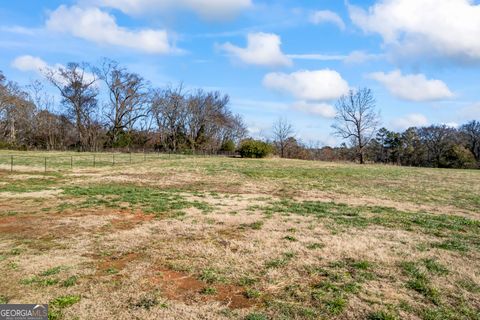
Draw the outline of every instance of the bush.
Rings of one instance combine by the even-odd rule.
[[[447,150],[444,161],[441,164],[442,167],[451,168],[475,168],[476,162],[475,158],[471,151],[462,146],[454,145],[448,150]]]
[[[243,158],[264,158],[273,153],[273,147],[269,144],[261,141],[250,139],[242,142],[239,150],[240,154]]]
[[[236,148],[235,142],[231,140],[226,140],[222,145],[220,151],[227,152],[234,152]]]

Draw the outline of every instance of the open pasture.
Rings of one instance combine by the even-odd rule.
[[[7,153],[2,151],[0,166],[0,303],[50,303],[50,319],[382,319],[480,319],[480,171],[429,169],[272,159],[252,160],[217,157],[182,156],[141,159],[142,154],[130,164],[128,155],[117,155],[124,162],[114,166],[102,160],[94,167],[90,163],[90,154],[85,154],[85,163],[70,168],[68,161],[50,171],[42,172],[41,158],[61,156],[68,160],[74,153],[27,153],[40,158],[38,166],[26,161],[10,173]]]

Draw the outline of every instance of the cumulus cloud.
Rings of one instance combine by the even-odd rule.
[[[45,61],[38,57],[36,57],[29,55],[24,55],[16,58],[12,61],[11,66],[16,69],[25,72],[31,71],[36,72],[42,72],[42,70],[46,70],[48,68],[48,64]]]
[[[344,22],[340,16],[334,12],[327,10],[323,10],[321,11],[317,11],[312,14],[310,18],[310,21],[315,24],[323,24],[328,23],[335,24],[339,29],[344,30],[346,27]]]
[[[319,116],[325,118],[334,118],[336,114],[335,108],[331,105],[327,103],[311,103],[304,101],[297,101],[299,102],[295,102],[292,106],[293,109],[299,111],[312,115]]]
[[[386,87],[389,92],[394,96],[400,99],[418,102],[433,101],[452,98],[454,95],[445,83],[439,80],[427,79],[425,75],[421,74],[402,75],[401,71],[397,70],[388,73],[378,72],[370,74],[369,77],[379,82]]]
[[[236,59],[244,63],[271,67],[282,66],[290,66],[292,63],[291,59],[284,54],[281,49],[281,40],[279,36],[275,34],[265,33],[252,33],[247,35],[247,47],[245,48],[238,47],[230,43],[223,44],[219,47]]]
[[[94,7],[84,8],[76,6],[68,7],[63,5],[51,12],[46,24],[47,28],[53,31],[69,33],[77,37],[103,45],[111,45],[124,47],[154,54],[163,54],[177,51],[170,43],[169,36],[165,30],[155,30],[151,29],[135,30],[131,30],[118,26],[116,22],[115,17]]]
[[[349,89],[349,85],[341,76],[338,72],[328,69],[322,70],[308,71],[299,71],[288,74],[284,73],[270,73],[265,76],[263,80],[263,85],[267,88],[281,92],[286,92],[301,100],[312,101],[328,101],[339,98],[341,96],[347,93]]]
[[[377,33],[383,37],[384,42],[398,53],[411,56],[424,55],[463,61],[480,61],[480,5],[471,0],[379,0],[372,6],[367,11],[357,6],[349,5],[350,20],[366,32]]]
[[[428,119],[423,115],[422,114],[414,113],[415,114],[410,114],[400,118],[394,119],[391,123],[394,129],[399,130],[403,130],[407,129],[411,127],[416,127],[427,126],[429,123]]]
[[[39,75],[43,76],[45,72],[53,71],[53,75],[56,80],[64,83],[64,78],[60,76],[57,70],[67,68],[63,65],[58,63],[54,65],[50,65],[39,57],[28,55],[24,55],[16,58],[11,62],[11,66],[16,69],[25,72],[34,72]],[[98,78],[92,73],[88,71],[84,73],[84,77],[86,81],[93,81]]]
[[[90,0],[89,2],[99,5],[118,9],[127,14],[134,15],[154,13],[161,13],[168,10],[177,9],[190,10],[204,18],[209,19],[221,20],[230,19],[243,10],[250,8],[252,5],[252,0]]]

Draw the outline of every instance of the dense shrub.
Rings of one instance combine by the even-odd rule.
[[[464,147],[459,145],[454,145],[445,152],[444,160],[440,163],[440,167],[453,168],[476,168],[476,161],[471,151]]]
[[[234,152],[236,148],[235,142],[232,140],[226,140],[222,145],[220,151],[227,152]]]
[[[259,140],[247,139],[249,140],[244,140],[241,144],[239,151],[240,155],[244,158],[262,158],[266,157],[272,153],[273,153],[273,147],[269,144]]]

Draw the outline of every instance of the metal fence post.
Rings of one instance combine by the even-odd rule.
[[[45,174],[47,171],[47,157],[46,156],[44,160]]]
[[[112,166],[115,166],[115,153],[113,153],[112,158]]]
[[[73,157],[72,155],[70,160],[72,161],[70,161],[71,169],[73,169]]]
[[[11,172],[13,172],[14,157],[15,156],[11,155]]]
[[[93,167],[96,167],[96,157],[97,156],[93,155]]]

